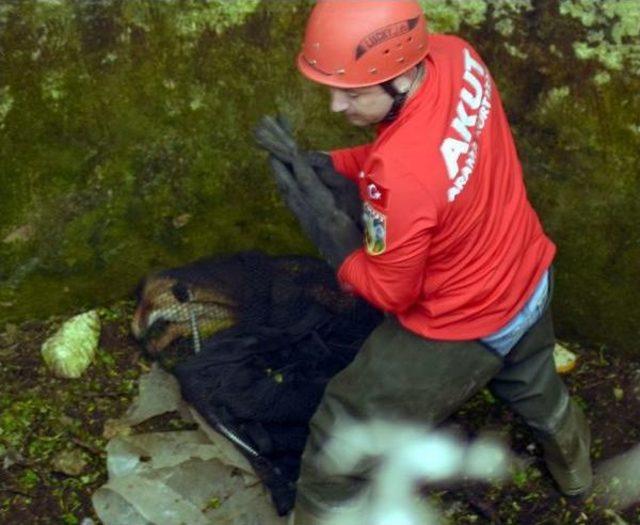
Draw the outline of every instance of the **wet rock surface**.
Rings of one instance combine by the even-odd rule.
[[[363,142],[369,137],[329,112],[326,94],[297,75],[293,63],[310,5],[308,1],[181,2],[179,11],[172,2],[86,2],[30,0],[6,3],[0,10],[0,199],[4,205],[0,225],[0,244],[0,322],[46,316],[119,299],[132,291],[139,277],[156,268],[177,266],[200,256],[251,248],[277,253],[309,253],[313,250],[277,197],[264,157],[252,144],[251,129],[262,115],[283,112],[291,117],[302,145],[322,149]],[[640,36],[640,7],[635,2],[570,0],[535,2],[450,0],[424,3],[431,29],[459,33],[479,50],[492,71],[512,123],[531,197],[549,233],[558,245],[555,311],[561,335],[581,336],[587,341],[633,352],[638,335],[640,276],[640,211],[637,179],[640,144]]]

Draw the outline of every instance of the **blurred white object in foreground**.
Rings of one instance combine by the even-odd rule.
[[[505,447],[494,439],[480,438],[469,445],[465,444],[451,434],[443,431],[433,431],[413,425],[380,421],[375,421],[368,423],[345,423],[326,447],[321,466],[329,472],[339,474],[349,474],[362,459],[372,457],[378,459],[379,465],[373,473],[370,485],[342,511],[325,517],[324,525],[431,525],[439,523],[438,511],[416,493],[418,486],[424,483],[449,481],[458,479],[495,481],[503,478],[507,473],[510,457]]]
[[[605,461],[598,466],[596,470],[594,483],[597,500],[609,507],[617,509],[623,509],[635,503],[640,501],[640,444],[624,453]]]

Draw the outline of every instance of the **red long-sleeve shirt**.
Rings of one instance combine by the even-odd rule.
[[[545,236],[538,218],[527,198],[520,164],[507,120],[498,93],[487,68],[470,45],[456,36],[432,35],[430,41],[430,55],[425,59],[426,77],[418,92],[408,100],[395,122],[379,126],[376,140],[372,144],[332,151],[332,158],[337,170],[358,183],[363,201],[366,231],[365,246],[351,254],[339,268],[338,277],[344,286],[383,310],[393,313],[406,328],[425,337],[448,340],[473,339],[486,336],[505,325],[524,304],[555,255],[555,245]]]

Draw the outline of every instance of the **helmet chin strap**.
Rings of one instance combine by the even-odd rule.
[[[396,119],[402,108],[407,98],[408,92],[401,92],[396,89],[391,80],[380,84],[380,85],[393,100],[392,106],[380,122],[383,123],[391,122]]]
[[[380,84],[382,88],[393,100],[392,106],[380,122],[381,123],[386,123],[391,122],[396,119],[403,107],[409,94],[415,83],[422,75],[423,64],[418,64],[416,73],[409,87],[406,91],[399,91],[393,83],[395,79],[389,80]]]

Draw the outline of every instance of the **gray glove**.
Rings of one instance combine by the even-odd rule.
[[[290,167],[272,154],[269,160],[279,189],[287,205],[297,217],[302,227],[320,252],[333,268],[337,269],[348,255],[362,245],[362,234],[356,222],[343,211],[338,208],[332,192],[321,183],[311,165],[301,156],[292,157]]]
[[[293,167],[293,159],[302,157],[313,170],[319,180],[333,195],[337,208],[347,214],[356,225],[361,229],[362,206],[357,185],[335,171],[330,155],[319,151],[301,151],[295,142],[289,122],[282,116],[275,117],[264,116],[254,131],[256,142],[284,164],[291,171]]]
[[[294,156],[300,155],[305,153],[300,151],[293,137],[293,132],[289,122],[282,114],[276,117],[270,116],[264,116],[254,130],[254,136],[258,144],[282,161],[290,165]],[[328,155],[319,152],[309,155],[308,161],[315,167],[331,167],[331,161]],[[319,165],[314,166],[314,161]]]

